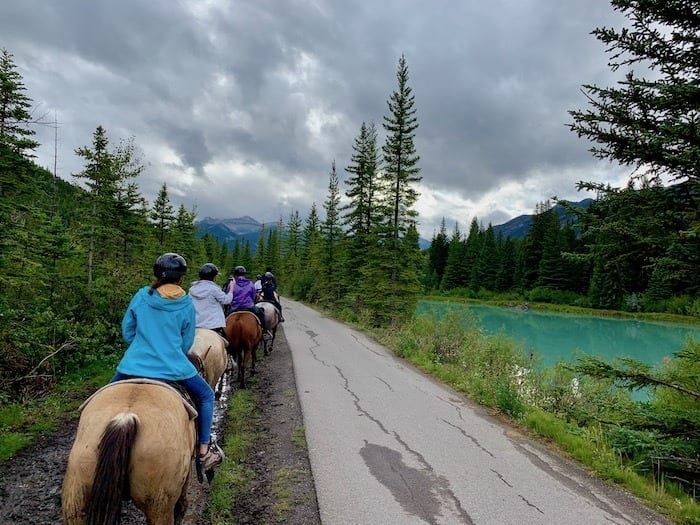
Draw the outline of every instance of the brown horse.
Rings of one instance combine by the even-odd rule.
[[[251,368],[251,375],[255,373],[256,353],[257,347],[262,339],[262,328],[258,319],[254,313],[247,311],[237,311],[227,315],[225,330],[229,343],[229,347],[228,351],[233,354],[238,366],[238,380],[240,388],[245,388],[245,370],[249,365]]]
[[[280,313],[274,304],[264,301],[255,304],[264,311],[266,329],[272,334],[272,338],[268,339],[263,338],[264,354],[267,355],[272,351],[273,346],[276,335],[276,331],[280,321]]]
[[[69,457],[62,488],[62,509],[64,522],[68,525],[89,524],[114,524],[119,523],[122,499],[130,499],[145,514],[150,525],[170,525],[181,522],[187,506],[187,489],[192,469],[196,438],[195,417],[196,411],[184,402],[179,393],[166,384],[150,380],[128,380],[110,384],[99,390],[84,403],[75,440]]]
[[[219,396],[221,390],[217,388],[227,366],[227,362],[226,341],[216,332],[209,329],[197,328],[195,338],[193,345],[188,352],[188,356],[194,363],[201,375]]]

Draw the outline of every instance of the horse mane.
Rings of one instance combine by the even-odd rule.
[[[128,472],[132,448],[138,431],[139,419],[137,415],[132,413],[120,413],[112,419],[106,427],[99,442],[97,462],[91,493],[86,508],[86,525],[116,525],[120,524],[121,503],[125,496],[124,492],[128,489]]]

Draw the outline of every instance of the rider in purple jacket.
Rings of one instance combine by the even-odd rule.
[[[255,305],[255,299],[256,291],[253,283],[246,276],[247,270],[242,266],[237,266],[234,270],[234,274],[235,280],[229,284],[229,289],[226,291],[229,292],[231,284],[233,285],[233,296],[231,304],[231,311],[245,310],[255,313],[259,319],[263,330],[263,333],[269,335],[267,331],[265,322],[264,311]]]

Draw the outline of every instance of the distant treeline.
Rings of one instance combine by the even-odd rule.
[[[427,289],[476,297],[491,293],[517,293],[535,301],[571,304],[587,307],[630,311],[663,312],[700,316],[700,237],[698,233],[698,206],[697,183],[686,181],[666,188],[657,181],[640,179],[636,188],[632,183],[624,189],[598,188],[599,195],[589,208],[568,206],[569,222],[562,225],[559,215],[549,201],[538,205],[529,231],[523,239],[511,239],[495,233],[490,224],[486,229],[474,218],[468,233],[462,234],[457,225],[449,235],[443,221],[441,230],[433,238],[429,250],[425,284]]]

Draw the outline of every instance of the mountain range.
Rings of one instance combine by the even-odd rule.
[[[220,242],[224,242],[231,246],[237,239],[241,241],[248,241],[253,252],[255,251],[261,232],[266,234],[277,227],[277,223],[261,223],[248,215],[240,218],[230,218],[222,219],[207,217],[196,223],[198,227],[198,233],[200,237],[208,233]],[[532,224],[533,215],[520,215],[500,225],[493,226],[495,234],[502,233],[504,237],[518,239],[525,236]],[[563,206],[557,204],[553,208],[563,225],[570,218]],[[570,204],[575,207],[588,208],[593,200],[589,198]],[[419,245],[422,250],[430,246],[431,241],[420,237]]]

